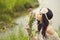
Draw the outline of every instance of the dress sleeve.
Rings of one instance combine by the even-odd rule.
[[[60,40],[58,34],[56,32],[52,35],[47,34],[47,38],[45,39],[50,40]]]

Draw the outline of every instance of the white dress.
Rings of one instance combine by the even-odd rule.
[[[40,39],[39,40],[60,40],[58,35],[56,31],[53,35],[49,35],[48,33],[45,34],[47,35],[47,38],[43,39],[43,37],[41,33],[41,31],[39,35],[36,33],[36,36],[35,36],[36,40]],[[37,25],[36,25],[36,22],[34,23],[35,26],[33,26],[33,29],[35,29],[35,31],[37,31]],[[42,30],[41,30],[42,31]]]
[[[56,32],[52,35],[47,34],[47,38],[42,39],[44,38],[43,37],[40,32],[39,36],[38,33],[35,38],[36,38],[36,40],[39,40],[37,39],[41,40],[60,40],[57,33]]]
[[[47,38],[44,39],[47,40],[60,40],[58,34],[56,32],[52,35],[47,34]]]

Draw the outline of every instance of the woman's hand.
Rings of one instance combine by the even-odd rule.
[[[29,28],[30,30],[29,24],[27,24],[26,27],[27,32],[29,33]]]

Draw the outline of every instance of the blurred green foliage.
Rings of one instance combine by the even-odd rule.
[[[7,10],[11,10],[14,6],[16,2],[16,0],[0,0],[0,12],[7,11]]]
[[[9,35],[2,37],[4,38],[0,38],[0,40],[28,40],[28,36],[23,33],[21,27],[19,27],[18,34],[17,36],[13,30],[12,28],[11,31],[12,29],[12,34],[7,34]]]
[[[39,6],[38,0],[0,0],[0,22],[2,22],[2,25],[5,23],[7,24],[3,26],[6,26],[9,25],[8,27],[13,23],[14,20],[18,17],[22,15],[28,14],[26,12],[27,12],[27,8],[24,6],[26,4],[29,9],[29,6],[32,6],[33,8],[35,8]],[[4,27],[0,25],[0,29],[1,27]],[[1,24],[1,23],[0,23]],[[14,25],[14,24],[13,24]]]
[[[60,38],[60,27],[59,25],[58,34]]]

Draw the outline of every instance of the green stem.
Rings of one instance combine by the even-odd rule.
[[[31,13],[29,23],[29,29],[30,27],[29,32],[29,40],[32,40],[33,35],[32,32],[32,23],[33,23],[35,19],[33,13]]]

